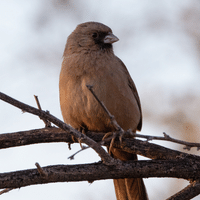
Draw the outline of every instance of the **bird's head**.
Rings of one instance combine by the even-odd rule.
[[[95,22],[88,22],[80,24],[79,24],[73,32],[69,35],[66,46],[64,54],[68,52],[72,53],[76,52],[85,51],[106,50],[112,49],[112,43],[113,43],[119,40],[112,32],[112,30],[107,26],[103,24]]]

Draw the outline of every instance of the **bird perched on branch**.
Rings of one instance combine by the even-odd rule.
[[[65,122],[76,129],[97,132],[111,132],[115,130],[107,114],[85,85],[93,85],[93,90],[101,102],[103,102],[106,107],[115,118],[119,125],[125,130],[131,129],[134,133],[137,130],[141,130],[142,124],[142,117],[140,101],[135,85],[124,63],[114,54],[112,44],[118,41],[118,38],[114,35],[109,27],[103,24],[95,22],[88,22],[78,25],[76,28],[68,37],[63,56],[62,69],[61,69],[59,86],[60,94],[60,102],[62,114]],[[117,200],[144,200],[148,199],[145,187],[142,178],[126,178],[124,179],[115,179],[114,183]],[[132,160],[137,160],[137,155],[125,152],[120,149],[112,148],[111,151],[112,156],[123,161]]]

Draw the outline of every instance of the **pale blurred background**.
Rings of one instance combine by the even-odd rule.
[[[141,0],[127,0],[123,1],[115,0],[103,0],[99,1],[87,0],[50,0],[36,0],[32,1],[20,0],[0,0],[0,91],[32,106],[36,106],[33,95],[38,95],[43,109],[48,110],[57,117],[62,119],[59,104],[59,94],[58,87],[59,73],[62,60],[62,55],[67,37],[75,28],[77,24],[88,21],[96,21],[101,22],[111,27],[114,33],[120,40],[114,44],[114,49],[117,56],[121,58],[126,65],[138,89],[142,104],[144,120],[142,133],[161,136],[163,131],[176,138],[189,141],[200,142],[199,132],[200,98],[200,2],[196,0],[153,0],[149,1]],[[39,162],[41,166],[65,164],[87,163],[100,160],[91,149],[76,155],[74,162],[66,159],[79,149],[79,145],[71,145],[73,150],[69,151],[66,143],[58,143],[56,144],[41,144],[0,150],[0,173],[25,169],[35,168],[35,162]],[[72,183],[60,183],[32,186],[14,190],[1,196],[1,200],[41,200],[45,199],[52,200],[58,199],[63,200],[90,200],[115,199],[114,188],[111,180],[97,181],[92,184],[86,182]],[[43,122],[36,117],[26,113],[22,114],[21,110],[0,101],[0,116],[1,126],[0,133],[6,133],[45,127]],[[145,180],[150,200],[165,199],[187,185],[187,181],[167,178],[163,179],[151,178]],[[180,150],[182,150],[182,146],[159,141],[156,143]],[[190,153],[198,153],[195,148]],[[200,199],[196,196],[195,200]]]

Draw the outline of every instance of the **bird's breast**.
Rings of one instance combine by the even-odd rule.
[[[85,58],[83,63],[72,64],[70,60],[66,64],[64,60],[60,76],[60,96],[61,108],[64,120],[75,128],[85,127],[92,131],[112,131],[113,129],[109,118],[101,106],[85,85],[89,85],[93,86],[93,90],[99,99],[99,100],[103,102],[112,115],[114,115],[119,124],[125,129],[129,129],[131,128],[136,130],[140,117],[140,113],[139,108],[132,92],[128,85],[127,78],[117,61],[112,61],[109,59],[97,59],[95,60],[91,58],[90,61]]]

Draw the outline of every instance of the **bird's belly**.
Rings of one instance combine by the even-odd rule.
[[[136,101],[131,92],[129,88],[120,90],[116,82],[109,82],[105,79],[96,79],[88,80],[85,78],[79,82],[73,83],[71,82],[64,86],[65,90],[60,97],[61,104],[61,108],[65,122],[78,129],[78,128],[82,127],[92,131],[100,131],[105,132],[114,130],[109,117],[102,107],[97,101],[85,85],[93,85],[93,90],[97,96],[104,104],[109,111],[115,118],[121,127],[126,130],[129,129],[136,130],[140,119],[140,112]]]

